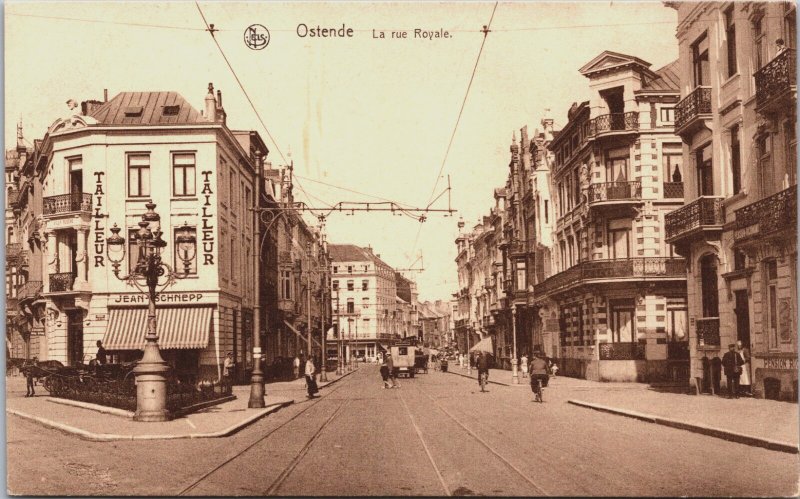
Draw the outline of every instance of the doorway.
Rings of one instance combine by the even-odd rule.
[[[737,340],[742,342],[744,348],[750,349],[749,307],[749,303],[747,290],[739,290],[734,292],[735,294],[735,307],[734,311],[736,316]]]
[[[77,310],[66,310],[67,320],[67,359],[68,365],[73,366],[83,363],[84,350],[83,341],[83,311]]]

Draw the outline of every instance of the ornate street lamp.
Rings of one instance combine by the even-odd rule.
[[[184,267],[184,275],[179,275],[167,264],[162,261],[161,252],[168,245],[162,238],[163,233],[160,229],[160,217],[155,211],[156,205],[151,201],[146,204],[147,210],[138,224],[140,228],[134,235],[138,249],[138,257],[135,265],[126,276],[120,276],[120,264],[125,258],[125,238],[119,235],[120,229],[116,224],[109,230],[113,233],[107,240],[107,255],[112,265],[114,276],[144,292],[145,285],[148,296],[148,312],[146,342],[143,356],[133,369],[137,384],[137,408],[133,420],[151,422],[168,420],[170,415],[166,407],[166,374],[170,368],[161,356],[158,341],[155,303],[157,295],[178,278],[184,277],[190,273],[191,262],[195,255],[196,239],[185,223],[176,241],[177,254]]]

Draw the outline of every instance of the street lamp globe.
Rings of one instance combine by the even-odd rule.
[[[106,239],[106,248],[107,256],[111,262],[115,269],[115,274],[117,274],[119,270],[119,264],[125,259],[125,239],[118,233],[122,230],[115,223],[111,229],[112,235]]]
[[[177,247],[177,255],[184,265],[184,273],[189,274],[191,262],[194,259],[196,251],[196,238],[187,223],[184,223],[175,239],[175,243]]]
[[[148,223],[148,226],[154,231],[160,230],[160,215],[155,211],[156,205],[151,200],[144,206],[148,209],[142,216],[142,220]]]

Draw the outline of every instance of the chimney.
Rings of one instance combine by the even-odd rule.
[[[216,121],[221,121],[222,123],[226,123],[226,114],[222,104],[222,95],[220,90],[217,90],[217,97],[216,110],[217,112]]]
[[[208,83],[208,93],[205,98],[205,116],[206,120],[211,121],[215,121],[216,115],[216,101],[214,97],[214,92],[213,83]]]

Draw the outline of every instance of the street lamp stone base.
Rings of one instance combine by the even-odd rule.
[[[155,359],[148,359],[147,347],[142,361],[138,362],[133,371],[136,377],[137,389],[137,409],[134,415],[133,420],[141,422],[158,422],[171,420],[171,416],[166,407],[167,391],[167,383],[166,374],[170,368],[166,362],[162,360],[156,347],[155,354],[159,357]]]
[[[515,385],[519,384],[518,366],[517,361],[516,359],[512,359],[512,384],[516,384]]]
[[[248,403],[248,408],[265,408],[265,391],[263,377],[260,373],[253,373],[251,378],[250,393],[250,397]]]

